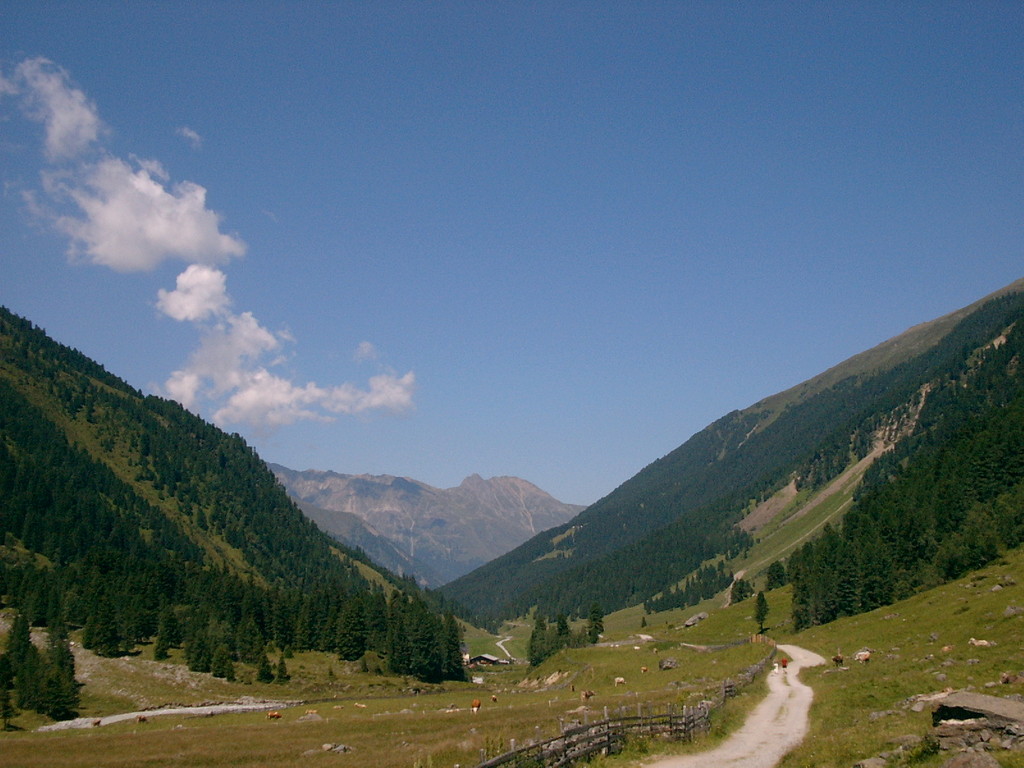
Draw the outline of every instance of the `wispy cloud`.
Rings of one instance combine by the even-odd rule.
[[[200,149],[203,143],[203,139],[201,135],[191,128],[186,126],[182,126],[176,129],[176,134],[186,139],[194,149]]]
[[[362,362],[375,361],[379,359],[379,354],[374,344],[368,341],[363,341],[358,346],[354,355],[355,362]]]
[[[81,90],[71,87],[67,71],[44,58],[39,57],[24,60],[16,67],[13,77],[6,81],[5,92],[23,95],[22,105],[27,116],[45,125],[45,150],[48,158],[55,161],[75,157],[94,144],[105,130],[94,105]]]
[[[219,424],[244,423],[258,429],[275,428],[302,420],[330,420],[339,415],[379,411],[400,412],[412,409],[416,380],[412,371],[400,376],[388,370],[370,378],[366,388],[350,383],[324,387],[312,382],[298,384],[270,370],[283,364],[285,347],[295,341],[287,332],[274,332],[261,325],[252,312],[234,312],[222,266],[247,252],[241,237],[221,232],[221,215],[207,207],[205,187],[190,181],[171,183],[167,170],[157,160],[113,157],[100,146],[106,130],[93,103],[71,83],[68,72],[45,58],[32,58],[18,64],[9,78],[0,74],[0,97],[14,96],[27,117],[45,126],[44,150],[50,165],[42,171],[42,194],[30,189],[23,194],[31,209],[48,220],[69,239],[69,254],[120,273],[152,270],[170,258],[189,264],[177,277],[174,290],[158,290],[155,307],[170,319],[193,324],[199,333],[199,343],[184,366],[170,374],[163,391],[192,410],[210,413]],[[364,341],[356,352],[357,361],[378,360],[377,349]],[[203,138],[191,128],[179,127],[177,133],[198,148]]]

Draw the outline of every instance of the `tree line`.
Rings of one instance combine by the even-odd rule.
[[[540,611],[536,613],[534,624],[528,643],[528,661],[531,666],[537,666],[545,660],[564,648],[577,648],[598,642],[604,628],[604,614],[600,606],[596,603],[591,606],[585,626],[573,633],[566,614],[560,614],[553,620],[548,620]]]

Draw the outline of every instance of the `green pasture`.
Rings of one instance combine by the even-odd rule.
[[[497,754],[516,741],[555,736],[561,723],[603,717],[604,708],[693,703],[715,696],[722,682],[765,656],[767,646],[744,644],[721,650],[707,649],[747,637],[756,630],[751,599],[722,610],[720,598],[692,608],[648,615],[638,607],[608,615],[601,645],[562,651],[537,668],[506,665],[471,670],[483,682],[429,686],[379,673],[372,657],[368,665],[344,663],[326,653],[302,653],[287,661],[292,679],[286,685],[245,683],[250,671],[241,666],[235,684],[187,672],[182,664],[154,664],[148,646],[129,659],[92,659],[79,665],[80,680],[86,674],[82,713],[93,717],[170,703],[193,704],[246,697],[303,702],[282,708],[282,719],[270,722],[260,713],[206,717],[170,716],[76,731],[37,733],[45,718],[22,713],[13,721],[18,730],[0,734],[0,762],[6,766],[218,766],[371,765],[387,768],[474,766],[482,753]],[[1001,672],[1024,672],[1024,607],[1024,553],[1015,551],[969,578],[919,594],[897,605],[793,634],[789,620],[791,589],[769,591],[768,630],[777,641],[798,644],[829,658],[840,650],[848,659],[862,647],[874,650],[871,663],[806,669],[801,677],[816,690],[810,733],[804,744],[784,759],[782,767],[845,768],[862,759],[893,749],[893,738],[926,735],[931,722],[928,706],[914,712],[913,697],[952,688],[970,688],[995,695],[1024,694],[1024,685],[999,683]],[[764,693],[760,679],[714,716],[712,733],[692,745],[638,740],[621,756],[600,759],[595,766],[634,766],[654,753],[702,750],[727,735]],[[522,655],[532,624],[521,620],[495,637],[474,629],[466,634],[470,651],[498,655],[495,640],[511,636],[507,646],[514,655]],[[916,754],[901,764],[937,768],[949,755]],[[1003,767],[1024,768],[1021,755],[995,753]],[[703,609],[710,617],[693,627],[684,629],[683,621]],[[349,753],[324,752],[323,744],[352,746]],[[585,711],[580,695],[585,689],[596,692]],[[659,670],[659,661],[675,659],[675,670]],[[484,703],[478,714],[469,709],[475,697]],[[987,647],[968,644],[972,637],[990,642]]]
[[[155,664],[145,646],[136,657],[121,659],[90,659],[78,669],[88,671],[81,714],[91,717],[174,703],[185,705],[250,697],[303,702],[280,710],[282,719],[271,721],[262,713],[211,716],[164,716],[89,729],[46,733],[33,732],[45,719],[21,714],[13,721],[17,730],[0,734],[0,751],[5,766],[189,766],[369,765],[390,768],[474,765],[482,752],[494,755],[509,748],[510,742],[556,736],[562,723],[603,717],[605,708],[694,703],[717,695],[723,679],[735,676],[769,652],[766,646],[743,645],[713,653],[681,645],[679,633],[666,633],[653,642],[637,642],[629,636],[607,639],[611,644],[560,652],[537,668],[503,665],[470,671],[484,684],[460,683],[429,687],[410,680],[361,671],[360,664],[345,664],[325,653],[302,653],[287,661],[292,680],[285,685],[233,683],[187,672],[181,664]],[[515,639],[507,644],[514,654],[516,642],[524,643],[524,626],[508,628]],[[321,750],[324,744],[346,744],[353,751],[341,754]],[[659,670],[659,660],[674,658],[675,669]],[[484,705],[475,715],[469,705],[478,697]],[[595,693],[586,705],[580,699],[584,689]],[[250,672],[239,666],[240,679]]]

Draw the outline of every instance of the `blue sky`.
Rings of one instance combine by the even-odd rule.
[[[175,397],[205,417],[244,435],[265,459],[299,469],[402,475],[447,488],[471,474],[521,476],[566,502],[591,503],[725,413],[787,388],[916,324],[948,313],[1024,276],[1024,5],[1018,3],[498,2],[494,3],[0,2],[0,302],[145,391]]]

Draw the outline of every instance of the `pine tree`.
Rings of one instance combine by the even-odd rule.
[[[545,619],[542,614],[538,613],[536,617],[534,627],[529,638],[527,651],[529,664],[532,666],[538,666],[548,655],[547,632],[547,624]]]
[[[183,638],[180,624],[172,605],[166,604],[160,610],[157,629],[157,637],[154,649],[154,659],[161,660],[169,657],[169,649],[181,644]]]
[[[443,679],[442,674],[443,663],[442,652],[441,623],[436,614],[432,613],[421,599],[415,597],[411,600],[407,617],[407,627],[409,635],[410,656],[409,661],[409,673],[424,682],[439,682]]]
[[[442,677],[446,680],[456,680],[461,681],[467,679],[463,663],[462,644],[462,632],[457,620],[451,612],[444,615],[442,631],[443,645]]]
[[[234,666],[231,655],[231,651],[226,643],[221,643],[217,647],[213,654],[210,667],[211,674],[215,677],[223,678],[232,682],[235,678]]]
[[[124,646],[117,623],[117,618],[112,603],[108,595],[103,595],[95,601],[91,612],[83,630],[83,645],[101,656],[114,657],[121,655],[124,651]]]
[[[739,578],[734,581],[731,590],[731,602],[735,603],[741,602],[754,595],[753,588],[746,580]]]
[[[755,606],[755,620],[759,626],[758,633],[763,634],[765,630],[765,621],[769,612],[769,606],[763,591],[758,591]]]
[[[263,683],[269,683],[274,681],[274,674],[266,654],[263,654],[258,664],[257,675],[257,681]]]
[[[780,561],[775,561],[767,568],[765,589],[770,591],[777,588],[785,585],[788,581],[785,565]]]
[[[563,647],[568,644],[571,633],[567,618],[564,613],[560,613],[556,619],[556,634],[557,640],[560,646]]]
[[[43,678],[43,688],[40,705],[43,713],[56,720],[65,720],[77,717],[80,700],[79,686],[75,678],[75,664],[68,640],[66,629],[63,624],[59,623],[51,627],[45,668]]]
[[[166,634],[162,633],[158,633],[154,643],[153,656],[155,661],[162,661],[169,658],[169,654],[170,644]]]
[[[346,604],[339,617],[337,640],[337,650],[341,659],[348,661],[357,661],[366,650],[367,636],[367,630],[362,599],[352,599]]]
[[[235,648],[239,659],[243,662],[251,664],[257,663],[264,652],[265,642],[251,613],[243,619],[235,634]]]
[[[6,656],[9,660],[14,676],[14,689],[17,706],[21,709],[37,710],[40,706],[43,677],[43,664],[37,648],[32,644],[29,623],[26,616],[20,611],[15,615],[8,641],[8,652]]]
[[[17,711],[13,703],[10,689],[0,684],[0,722],[2,722],[3,730],[8,731],[10,720],[17,716]]]
[[[587,639],[592,644],[596,644],[604,630],[603,620],[604,616],[603,611],[598,603],[594,603],[591,607],[588,618],[587,633]]]
[[[9,654],[0,654],[0,688],[9,689],[13,686],[14,677],[14,673]]]
[[[283,684],[291,679],[287,669],[284,656],[281,655],[276,666],[273,679],[273,683]]]
[[[34,650],[31,640],[31,634],[29,624],[25,615],[19,611],[15,615],[8,640],[8,652],[7,657],[16,675],[19,667],[23,665]]]

